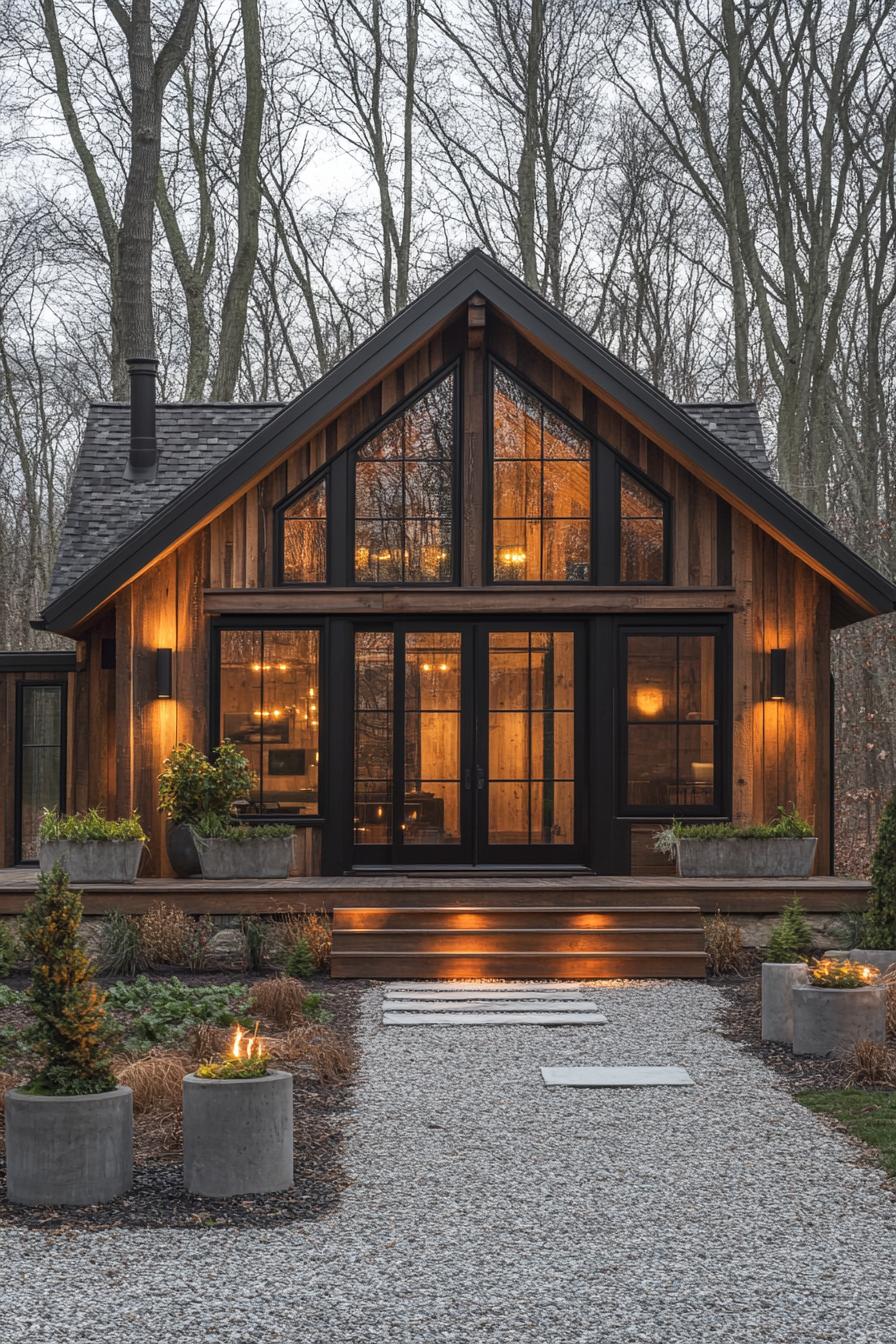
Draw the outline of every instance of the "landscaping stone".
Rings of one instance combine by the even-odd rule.
[[[246,967],[247,954],[245,937],[239,928],[223,928],[214,933],[208,941],[208,955],[210,962],[224,969],[242,970]]]
[[[143,840],[104,840],[79,843],[70,840],[42,841],[39,852],[39,864],[41,872],[48,872],[58,861],[66,871],[72,883],[135,883],[144,849]]]
[[[32,1206],[81,1206],[107,1203],[131,1189],[133,1165],[132,1089],[120,1086],[113,1091],[85,1096],[40,1096],[13,1089],[5,1094],[7,1197],[11,1203]]]
[[[478,1012],[461,1011],[453,1012],[394,1012],[383,1010],[383,1024],[403,1026],[436,1025],[444,1026],[459,1025],[520,1025],[543,1026],[580,1025],[605,1025],[607,1021],[605,1016],[597,1012],[561,1011],[503,1012],[490,1010]]]
[[[286,1190],[293,1185],[293,1077],[285,1071],[271,1070],[260,1078],[233,1080],[202,1079],[191,1073],[183,1079],[183,1154],[184,1182],[189,1192],[205,1197],[218,1198]]]
[[[615,1088],[622,1087],[694,1086],[694,1081],[685,1069],[674,1066],[582,1066],[578,1067],[542,1067],[541,1072],[545,1084],[549,1086],[576,1087],[588,1088],[593,1087]]]
[[[807,982],[808,973],[806,965],[802,963],[793,964],[764,962],[761,971],[761,1005],[762,1023],[761,1032],[763,1040],[792,1044],[793,1036],[793,990],[796,986]]]
[[[384,1012],[467,1013],[488,1011],[495,1012],[537,1013],[567,1011],[598,1011],[598,1005],[595,1001],[570,999],[546,1000],[542,999],[524,1000],[515,999],[453,1000],[446,1002],[434,1002],[430,1000],[402,999],[387,998],[384,1002]]]
[[[877,986],[866,986],[850,989],[836,989],[812,986],[796,986],[793,991],[793,1054],[824,1058],[847,1054],[859,1040],[886,1041],[886,998],[884,988]]]

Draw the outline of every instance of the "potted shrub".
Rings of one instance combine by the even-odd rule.
[[[798,896],[794,898],[784,909],[774,928],[761,968],[761,1034],[763,1040],[792,1044],[793,1038],[793,987],[807,981],[806,960],[812,948],[812,933]]]
[[[657,834],[655,843],[658,850],[668,856],[675,854],[679,877],[807,877],[811,874],[817,843],[810,827],[795,810],[779,807],[777,818],[761,825],[737,826],[730,823],[692,824],[676,820]]]
[[[74,883],[135,883],[146,839],[139,817],[135,812],[129,817],[114,820],[108,819],[96,808],[62,817],[54,810],[46,809],[43,814],[39,832],[39,860],[41,871],[48,873],[58,861]]]
[[[201,866],[192,828],[208,813],[227,815],[235,802],[248,797],[256,778],[245,756],[231,740],[225,738],[215,751],[213,762],[189,743],[178,744],[164,761],[159,780],[159,805],[170,821],[166,831],[166,845],[169,861],[177,876],[188,877],[201,873]]]
[[[294,828],[287,825],[254,825],[239,824],[219,814],[208,813],[193,828],[193,835],[200,860],[203,879],[229,879],[276,878],[288,876],[292,853]]]
[[[236,1028],[226,1056],[203,1064],[183,1079],[183,1165],[185,1186],[190,1193],[215,1198],[286,1190],[293,1184],[293,1075],[268,1068],[268,1058],[256,1024],[254,1034]]]
[[[39,878],[36,895],[22,917],[19,934],[34,971],[28,1000],[34,1017],[29,1039],[43,1066],[27,1083],[6,1093],[7,1194],[10,1202],[27,1205],[88,1205],[106,1202],[129,1190],[132,1178],[132,1090],[116,1084],[108,1052],[110,1036],[105,1017],[105,994],[90,980],[91,968],[79,935],[82,913],[81,896],[71,889],[66,871],[58,864]]]
[[[827,1057],[849,1053],[859,1040],[869,1040],[884,1043],[886,1038],[886,992],[876,968],[846,959],[823,958],[808,967],[808,983],[793,988],[793,1050],[796,1055]]]

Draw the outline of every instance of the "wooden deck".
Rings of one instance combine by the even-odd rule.
[[[537,906],[623,908],[691,905],[706,913],[759,914],[777,912],[797,893],[808,912],[832,914],[863,907],[869,890],[868,882],[822,876],[806,880],[641,878],[585,875],[516,877],[506,874],[350,876],[338,877],[297,877],[275,880],[208,882],[198,879],[156,878],[139,879],[135,885],[89,885],[84,888],[84,913],[97,916],[117,909],[140,914],[162,901],[194,915],[284,914],[300,910],[384,906],[393,908]],[[0,915],[20,914],[29,900],[37,879],[36,868],[0,868]]]

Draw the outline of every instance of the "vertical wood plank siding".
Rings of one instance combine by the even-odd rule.
[[[463,581],[473,587],[482,582],[482,444],[487,350],[512,367],[667,492],[673,500],[672,583],[681,586],[712,586],[730,579],[738,597],[732,632],[732,815],[737,822],[767,819],[779,804],[794,803],[816,827],[819,838],[818,872],[829,871],[829,586],[733,507],[730,514],[730,555],[718,553],[728,534],[728,519],[721,534],[715,493],[491,311],[485,346],[467,345],[467,313],[439,332],[266,475],[213,520],[116,596],[114,616],[106,615],[86,635],[71,718],[78,726],[72,797],[77,806],[103,802],[111,813],[138,809],[151,839],[150,872],[169,874],[155,782],[165,754],[181,739],[204,746],[208,739],[209,633],[201,602],[204,588],[268,588],[276,582],[273,513],[276,504],[328,459],[358,437],[438,369],[460,358],[465,447],[479,460],[465,468],[461,521]],[[769,649],[787,648],[787,699],[775,704],[764,699]],[[315,873],[320,867],[320,829],[308,826],[296,834],[296,872]],[[161,702],[155,698],[155,649],[175,648],[173,699]],[[13,751],[15,688],[10,674],[1,699],[4,753]],[[113,631],[117,642],[116,672],[99,671],[100,639]]]

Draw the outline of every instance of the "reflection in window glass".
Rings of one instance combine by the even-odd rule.
[[[355,580],[361,583],[417,583],[450,581],[453,571],[454,394],[454,374],[449,373],[356,451],[354,471],[355,522],[354,568]]]
[[[658,635],[640,634],[626,636],[627,763],[627,805],[663,813],[682,808],[710,808],[715,802],[716,758],[716,704],[715,665],[716,635]]]
[[[20,770],[20,859],[26,861],[35,860],[38,856],[39,843],[38,834],[44,808],[61,808],[63,756],[62,732],[64,687],[60,685],[31,685],[22,682],[19,750]]]
[[[392,843],[392,794],[394,727],[394,702],[393,697],[394,669],[393,636],[391,632],[360,631],[355,633],[354,726],[354,841],[360,845]]]
[[[661,583],[665,581],[665,522],[663,500],[629,473],[622,470],[620,474],[619,500],[620,530],[619,578],[621,583]]]
[[[502,370],[493,369],[493,571],[495,581],[587,582],[590,577],[591,468],[590,442]]]
[[[488,842],[495,845],[570,844],[574,843],[574,636],[572,632],[490,632],[488,660]]]
[[[252,814],[316,815],[319,809],[319,632],[315,630],[224,629],[220,638],[220,735],[237,743],[259,779],[243,811]]]
[[[324,583],[327,577],[327,483],[325,477],[302,493],[284,512],[282,520],[283,581],[287,583]]]

